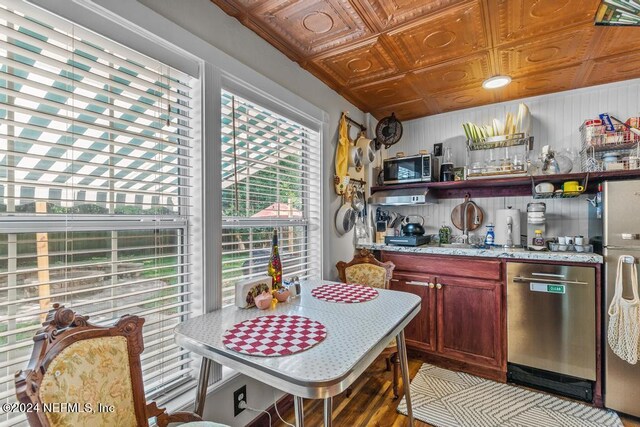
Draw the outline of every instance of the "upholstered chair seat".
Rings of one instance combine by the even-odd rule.
[[[383,263],[375,258],[372,253],[365,249],[361,249],[356,254],[352,260],[348,262],[341,261],[336,264],[340,280],[349,284],[356,284],[365,285],[388,290],[395,266],[391,261]],[[381,355],[386,361],[388,371],[393,365],[393,388],[394,398],[398,398],[399,357],[398,359],[396,340],[394,338],[387,346]],[[347,397],[352,393],[350,387],[347,391]]]
[[[34,349],[27,369],[16,374],[15,383],[18,400],[22,403],[40,405],[66,402],[79,404],[79,410],[41,411],[27,413],[30,426],[55,427],[143,427],[149,425],[149,419],[154,419],[158,427],[165,427],[170,423],[180,423],[196,427],[213,427],[221,424],[203,422],[198,415],[188,412],[168,414],[154,403],[146,403],[143,385],[140,355],[143,350],[142,327],[145,319],[134,316],[123,316],[113,327],[101,327],[88,323],[87,318],[54,303],[54,307],[49,313],[45,322],[34,338]],[[200,423],[191,425],[190,421]]]

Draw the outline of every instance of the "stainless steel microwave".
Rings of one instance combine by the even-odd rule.
[[[428,154],[405,157],[396,157],[383,160],[383,180],[384,184],[393,184],[404,183],[437,181],[438,173],[438,161],[433,155]]]

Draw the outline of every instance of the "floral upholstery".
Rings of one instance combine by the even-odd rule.
[[[364,263],[350,266],[345,269],[345,277],[347,283],[362,284],[377,288],[386,288],[386,280],[387,272],[385,268],[371,264]]]
[[[76,342],[63,350],[49,365],[42,381],[39,394],[42,403],[59,403],[64,402],[79,403],[81,412],[48,412],[46,415],[51,425],[56,427],[77,426],[108,427],[112,426],[133,427],[137,425],[135,414],[126,338],[121,336],[88,339]],[[97,413],[98,403],[115,407],[113,412]],[[83,412],[81,406],[89,402],[94,413]]]
[[[362,284],[377,288],[386,288],[386,280],[387,270],[383,267],[370,264],[364,263],[350,266],[345,269],[346,283]],[[396,343],[395,338],[388,344],[387,348],[395,347]]]

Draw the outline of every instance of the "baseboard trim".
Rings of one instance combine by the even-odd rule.
[[[293,407],[294,401],[293,396],[289,394],[285,394],[284,396],[280,398],[277,402],[278,408],[278,412],[282,415]],[[259,415],[246,425],[246,427],[271,427],[269,423],[269,416],[262,411]],[[276,413],[274,405],[272,405],[265,410],[271,415],[271,419],[274,421],[279,418]]]
[[[414,357],[422,360],[422,361],[436,365],[446,369],[457,371],[461,371],[495,381],[499,382],[506,383],[506,369],[503,371],[502,369],[477,365],[472,363],[460,361],[435,354],[419,351],[411,350],[409,353]]]

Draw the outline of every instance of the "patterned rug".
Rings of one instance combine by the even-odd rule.
[[[579,403],[555,397],[548,394],[532,391],[519,387],[483,379],[472,375],[448,370],[424,363],[410,385],[414,418],[437,427],[495,427],[499,426],[514,427],[556,427],[563,426],[580,427],[584,426],[595,427],[608,426],[623,427],[622,423],[616,412],[595,408]],[[408,414],[404,397],[398,407],[398,413]]]

